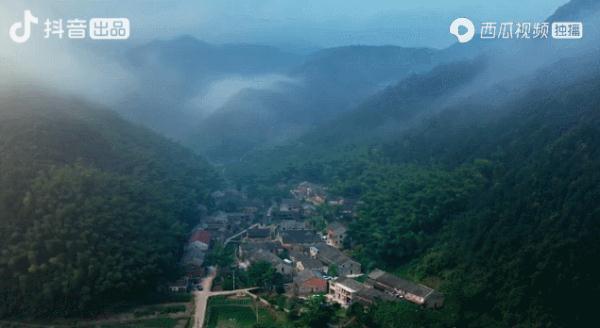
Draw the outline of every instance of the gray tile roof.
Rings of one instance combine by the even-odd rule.
[[[344,225],[338,222],[332,222],[328,227],[327,229],[332,231],[336,234],[338,235],[346,233],[347,229]]]
[[[328,264],[333,264],[340,265],[344,263],[351,262],[357,263],[356,262],[336,248],[331,246],[324,243],[320,243],[315,246],[318,250],[317,258],[324,262]]]
[[[267,242],[252,242],[239,244],[243,253],[250,253],[262,250],[271,252],[276,251],[282,248],[278,243],[266,241]]]
[[[373,288],[363,288],[357,292],[358,296],[370,301],[373,302],[380,300],[383,301],[393,301],[398,300],[393,296],[380,291]]]
[[[312,244],[321,241],[318,235],[316,235],[313,231],[305,230],[291,230],[289,231],[285,231],[281,232],[281,239],[284,244]]]
[[[353,279],[349,278],[342,278],[335,281],[335,283],[340,284],[357,292],[367,287],[361,283]]]
[[[268,228],[252,228],[254,229],[249,229],[247,232],[247,236],[250,238],[268,238],[270,235],[271,230]]]
[[[376,269],[370,273],[368,277],[373,280],[381,284],[418,296],[425,298],[434,292],[434,290],[426,286],[414,283],[378,269]]]
[[[284,264],[283,260],[276,255],[270,252],[262,250],[259,250],[249,255],[248,258],[251,262],[258,262],[263,261],[271,263],[273,265]]]
[[[297,256],[296,260],[297,262],[301,262],[305,270],[313,270],[317,269],[318,270],[322,269],[325,265],[320,261],[309,256],[305,255],[300,255],[302,256]]]
[[[283,221],[279,222],[278,226],[280,230],[305,230],[306,226],[304,222],[296,220],[281,220]]]

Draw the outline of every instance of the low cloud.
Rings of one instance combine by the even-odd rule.
[[[95,41],[61,39],[43,39],[43,20],[47,17],[54,17],[52,12],[43,8],[32,7],[33,14],[39,17],[40,21],[34,28],[31,39],[27,43],[21,44],[14,43],[9,37],[8,30],[14,22],[23,20],[23,7],[17,4],[0,4],[0,86],[4,89],[34,87],[41,87],[68,95],[77,96],[98,103],[110,106],[127,93],[136,88],[138,82],[127,70],[120,66],[114,56],[112,51],[108,51],[109,47],[115,47],[115,43],[91,44]]]
[[[287,76],[278,74],[267,74],[263,75],[249,77],[245,76],[234,76],[218,80],[211,83],[206,87],[196,96],[189,101],[188,107],[198,115],[205,117],[213,113],[223,106],[242,91],[247,89],[260,90],[271,90],[275,91],[280,90],[284,85],[300,83],[298,81]]]

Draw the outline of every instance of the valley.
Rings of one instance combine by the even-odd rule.
[[[114,70],[106,70],[106,84],[89,91],[83,82],[75,88],[52,85],[33,74],[20,74],[0,50],[0,100],[0,327],[240,327],[256,328],[535,327],[594,327],[600,251],[600,42],[600,4],[590,0],[570,0],[544,19],[554,22],[582,21],[586,32],[582,40],[475,40],[438,48],[332,42],[321,48],[306,42],[304,52],[283,42],[229,42],[243,27],[229,35],[216,28],[209,43],[194,28],[178,30],[175,36],[150,38],[92,48],[100,69],[106,59]],[[265,19],[273,8],[265,2],[259,26],[276,26],[286,19]],[[76,79],[78,66],[61,73],[64,80]],[[239,5],[245,14],[259,9]],[[103,97],[89,96],[97,90]]]

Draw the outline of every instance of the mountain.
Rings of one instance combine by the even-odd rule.
[[[386,317],[416,318],[409,325],[477,327],[565,327],[594,325],[595,319],[593,312],[594,296],[600,289],[594,277],[600,273],[600,267],[593,259],[600,255],[597,239],[600,228],[598,213],[600,155],[600,110],[597,90],[600,86],[600,73],[592,78],[585,78],[557,88],[533,90],[513,103],[500,118],[492,119],[480,113],[477,107],[456,108],[432,119],[372,153],[366,165],[364,159],[348,157],[345,163],[322,164],[331,173],[329,183],[340,192],[360,197],[364,203],[350,229],[356,257],[367,267],[383,267],[440,289],[446,296],[445,308],[437,312],[387,305],[375,310],[368,327],[391,326]],[[580,295],[576,304],[560,295]]]
[[[128,119],[141,123],[161,133],[177,139],[182,139],[206,115],[221,105],[204,103],[203,98],[216,98],[217,102],[226,100],[244,87],[256,85],[252,82],[276,78],[301,62],[302,56],[282,51],[274,47],[248,44],[231,44],[217,45],[206,43],[188,35],[170,40],[159,40],[129,49],[119,57],[122,67],[131,73],[139,82],[140,86],[119,102],[118,111]],[[239,80],[246,82],[240,85]]]
[[[600,288],[595,278],[600,272],[600,266],[594,261],[600,254],[597,237],[600,233],[599,206],[600,188],[600,106],[600,53],[592,52],[585,57],[565,58],[522,82],[530,88],[511,90],[509,96],[495,103],[494,92],[484,91],[477,97],[469,97],[436,109],[382,139],[346,145],[340,139],[324,138],[300,148],[281,147],[266,153],[267,158],[287,161],[287,167],[278,170],[268,161],[261,162],[267,180],[248,177],[240,183],[296,182],[306,180],[327,184],[333,193],[362,200],[357,217],[349,222],[353,256],[367,269],[382,268],[436,288],[446,295],[445,307],[438,311],[425,310],[400,303],[379,304],[358,318],[363,325],[371,327],[393,327],[399,318],[406,319],[407,326],[458,327],[564,327],[593,325],[595,297]],[[576,303],[561,295],[579,295]],[[346,130],[359,129],[360,120]],[[403,102],[395,99],[399,109],[404,109]]]
[[[447,319],[459,313],[455,326],[549,326],[564,327],[590,325],[594,320],[591,297],[600,287],[593,277],[600,272],[600,267],[590,259],[600,256],[596,237],[600,230],[600,224],[595,215],[600,209],[597,203],[600,161],[598,92],[600,85],[600,64],[595,53],[595,64],[587,66],[596,73],[557,87],[535,88],[503,108],[503,116],[492,118],[475,107],[457,107],[429,120],[381,149],[382,161],[398,165],[380,182],[364,184],[378,169],[372,170],[354,182],[347,181],[346,186],[362,186],[366,204],[360,217],[354,224],[354,238],[370,259],[377,258],[373,264],[393,267],[412,260],[409,271],[419,280],[437,281],[448,296]],[[567,293],[581,295],[577,305],[559,296]],[[404,164],[416,165],[426,173],[414,173]],[[388,249],[402,249],[391,255]],[[385,226],[376,226],[385,219]]]
[[[477,107],[480,113],[484,112],[486,119],[497,118],[505,113],[504,108],[513,106],[512,100],[523,96],[534,87],[552,89],[595,75],[595,57],[600,50],[600,35],[595,32],[600,24],[597,14],[600,8],[594,1],[573,1],[560,8],[547,21],[552,21],[564,19],[584,22],[585,36],[583,40],[569,41],[548,39],[542,40],[498,40],[494,42],[474,41],[465,45],[457,45],[435,52],[431,61],[436,64],[433,69],[410,74],[403,79],[364,99],[357,105],[346,111],[315,124],[304,133],[287,142],[278,144],[273,147],[260,147],[244,155],[241,161],[230,163],[230,168],[237,173],[244,171],[250,174],[262,171],[265,166],[278,169],[316,158],[342,158],[347,150],[352,152],[356,149],[393,141],[411,128],[438,113],[454,107]],[[281,159],[275,162],[269,160],[270,155]],[[332,151],[333,144],[336,150]]]
[[[262,90],[249,89],[239,93],[216,112],[201,122],[187,140],[187,144],[215,161],[226,162],[235,161],[259,147],[277,145],[293,139],[303,134],[309,129],[353,108],[369,96],[413,73],[428,71],[439,62],[436,50],[423,48],[415,49],[390,46],[375,47],[367,46],[351,46],[323,50],[311,56],[302,64],[292,69],[288,74],[289,80],[281,82],[268,89]]]
[[[446,294],[444,309],[432,311],[400,303],[381,303],[366,311],[355,311],[355,327],[395,327],[400,317],[408,327],[555,327],[594,326],[596,319],[594,314],[595,296],[600,290],[596,277],[600,272],[600,267],[593,259],[600,257],[599,236],[600,134],[600,52],[597,45],[597,8],[587,1],[575,1],[557,11],[556,17],[586,21],[587,40],[568,44],[550,40],[546,43],[493,46],[498,52],[483,51],[480,58],[440,66],[428,72],[411,76],[372,97],[356,108],[311,131],[294,142],[251,154],[227,170],[242,183],[293,183],[305,180],[326,184],[331,192],[362,201],[357,217],[348,222],[353,254],[367,269],[382,268],[436,288]],[[539,64],[510,66],[505,54],[532,55],[543,49]],[[575,303],[563,295],[578,295]]]
[[[456,62],[438,66],[430,71],[420,74],[412,74],[405,79],[369,97],[356,107],[319,124],[315,122],[313,127],[307,128],[307,132],[287,142],[270,147],[261,147],[249,153],[238,162],[230,163],[228,167],[233,175],[250,175],[262,172],[267,166],[269,171],[283,169],[287,166],[306,162],[318,158],[341,159],[349,153],[354,153],[359,148],[392,140],[420,120],[437,113],[438,109],[451,103],[454,98],[474,83],[485,70],[486,59],[482,57],[477,59]],[[272,161],[271,157],[277,157],[278,161]]]
[[[588,14],[598,11],[600,9],[600,5],[597,1],[591,0],[572,0],[564,5],[558,8],[555,12],[547,21],[567,21],[571,20],[580,21],[583,16],[587,18],[584,20],[589,20],[594,17]]]
[[[188,88],[196,83],[215,78],[215,76],[224,76],[236,74],[241,75],[254,75],[278,72],[286,72],[291,67],[300,63],[302,56],[282,51],[274,47],[250,44],[230,44],[216,45],[207,43],[190,36],[183,36],[172,40],[158,40],[130,49],[126,55],[126,60],[136,69],[146,73],[156,73],[155,69],[167,71],[171,74],[175,74],[178,80],[183,78],[182,84],[187,84]],[[166,78],[171,77],[167,73]]]
[[[307,56],[294,55],[271,47],[255,45],[213,45],[188,36],[170,40],[153,42],[128,50],[121,64],[138,78],[140,86],[119,102],[119,112],[132,121],[139,122],[180,141],[215,162],[224,163],[238,160],[257,148],[280,144],[296,138],[312,128],[350,110],[372,95],[412,74],[425,72],[438,65],[458,59],[475,57],[477,52],[468,53],[457,49],[438,50],[423,48],[407,48],[392,46],[352,46],[324,49]]]
[[[72,98],[56,96],[37,90],[30,84],[27,91],[3,91],[0,97],[0,186],[11,186],[0,191],[0,317],[21,316],[28,317],[86,315],[104,310],[115,302],[135,301],[156,290],[157,285],[177,277],[176,267],[188,229],[199,218],[198,203],[208,204],[209,194],[219,183],[217,176],[206,162],[178,145],[143,128],[130,124],[111,112]]]

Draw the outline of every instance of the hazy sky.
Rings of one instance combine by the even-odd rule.
[[[476,21],[542,21],[568,0],[500,0],[494,1],[472,0],[287,0],[46,0],[0,0],[0,92],[5,84],[13,84],[17,81],[40,81],[48,86],[108,103],[135,88],[139,82],[110,55],[110,49],[122,49],[157,38],[168,39],[187,34],[212,43],[256,43],[273,45],[294,51],[306,51],[320,48],[354,44],[444,47],[456,42],[447,30],[451,21],[458,17],[468,17]],[[43,40],[42,36],[44,19],[89,19],[95,17],[128,17],[132,25],[132,38],[126,41],[110,42],[81,41],[64,39]],[[27,8],[42,20],[36,27],[36,35],[27,44],[17,44],[9,40],[8,30],[14,22],[23,20],[23,12]],[[240,86],[247,81],[235,81]]]
[[[22,16],[22,10],[28,8],[41,17],[78,17],[87,18],[101,16],[115,17],[124,16],[131,18],[135,42],[155,38],[168,38],[183,34],[190,34],[204,40],[217,43],[238,42],[289,45],[298,48],[325,47],[352,44],[420,46],[445,47],[454,41],[448,33],[448,25],[454,18],[462,16],[475,20],[512,21],[523,20],[534,21],[543,19],[568,0],[498,0],[494,1],[470,0],[304,0],[152,0],[21,0],[1,8],[4,12],[1,18],[16,19]],[[1,28],[9,27],[9,22],[3,20]]]

